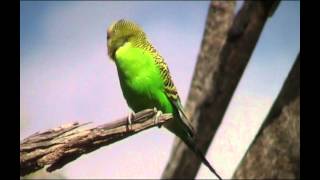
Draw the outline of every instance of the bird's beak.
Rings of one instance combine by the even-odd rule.
[[[111,46],[109,41],[108,39],[107,45],[107,49],[108,55],[113,62],[114,60],[114,56],[115,52],[113,48]]]
[[[112,50],[110,44],[111,29],[110,27],[107,31],[107,48],[108,56],[109,56],[112,61],[113,59],[112,54]]]
[[[113,59],[113,52],[112,54],[113,51],[109,45],[108,46],[107,44],[107,48],[108,56],[109,56],[112,61]],[[109,42],[107,43],[109,44]]]
[[[114,61],[113,56],[112,49],[111,51],[110,47],[108,47],[108,55],[112,61]]]

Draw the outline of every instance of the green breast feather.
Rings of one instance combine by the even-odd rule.
[[[129,106],[136,112],[148,108],[156,107],[165,113],[173,113],[173,109],[171,104],[164,92],[164,82],[161,76],[160,70],[154,60],[152,54],[140,48],[134,47],[129,41],[121,47],[116,51],[116,61],[121,87],[126,100]]]

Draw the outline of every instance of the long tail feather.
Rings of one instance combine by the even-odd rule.
[[[184,138],[182,139],[187,146],[193,151],[202,162],[203,163],[208,167],[211,172],[217,176],[219,180],[223,180],[222,179],[212,166],[210,164],[207,159],[206,159],[204,155],[199,148],[195,145],[194,140],[190,137],[186,138]]]

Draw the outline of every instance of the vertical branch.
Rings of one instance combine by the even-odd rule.
[[[197,137],[196,143],[199,144],[199,137],[198,133],[200,128],[198,118],[200,114],[199,110],[201,105],[210,93],[212,84],[212,79],[214,72],[217,68],[217,64],[219,63],[219,55],[227,37],[227,33],[232,23],[234,17],[235,5],[235,1],[213,1],[210,5],[207,17],[204,34],[199,55],[195,69],[191,86],[186,106],[186,111],[195,128]],[[180,139],[176,138],[173,148],[171,156],[165,170],[162,175],[162,178],[181,178],[185,177],[190,178],[194,178],[198,170],[200,163],[196,157],[193,154],[183,143]],[[202,151],[205,148],[201,147]]]
[[[206,24],[206,27],[193,79],[186,106],[186,110],[196,130],[195,142],[205,154],[221,122],[230,100],[233,94],[255,47],[265,23],[270,13],[275,8],[274,4],[278,1],[246,1],[238,14],[233,21],[235,1],[213,1],[210,6]],[[200,162],[194,154],[177,137],[176,139],[171,156],[164,172],[161,178],[194,178],[196,175],[200,166]]]
[[[300,179],[300,56],[298,55],[297,59],[288,76],[278,96],[262,126],[237,169],[234,175],[234,178],[257,179],[263,179],[267,178],[276,179]]]

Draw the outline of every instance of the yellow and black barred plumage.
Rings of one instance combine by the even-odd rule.
[[[180,98],[178,94],[177,90],[172,80],[168,66],[164,60],[163,58],[152,45],[146,38],[146,42],[137,44],[137,46],[146,50],[150,52],[152,52],[153,57],[160,71],[161,76],[164,81],[164,88],[166,96],[169,98],[172,103],[177,109],[178,111],[181,115],[181,119],[184,123],[184,124],[188,126],[188,132],[191,137],[193,136],[194,132],[194,131],[185,113],[181,104]]]

